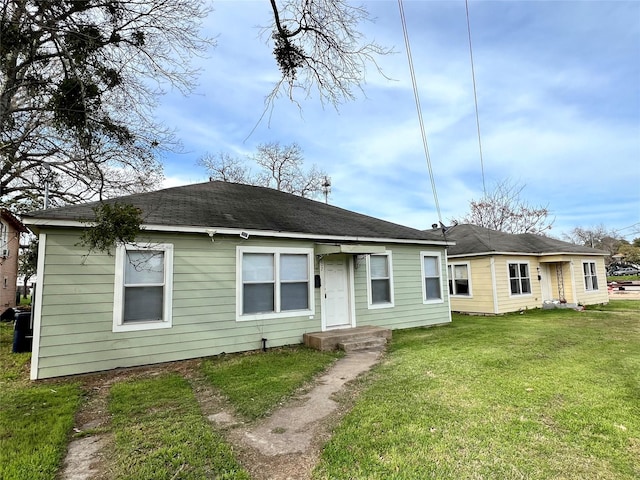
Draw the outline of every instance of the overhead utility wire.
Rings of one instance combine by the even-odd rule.
[[[415,100],[422,139],[425,156],[429,173],[434,199],[436,209],[440,226],[444,229],[437,193],[433,171],[429,152],[420,102],[411,51],[403,5],[402,0],[398,0],[398,4],[399,8],[404,38],[407,54],[411,78]]]
[[[477,132],[479,151],[481,168],[483,192],[484,196],[487,197],[484,168],[483,155],[480,126],[478,104],[476,83],[473,53],[471,35],[468,0],[465,0],[466,15],[468,34],[468,40],[470,56],[472,78],[474,98]]]

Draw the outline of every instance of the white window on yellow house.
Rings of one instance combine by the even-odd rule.
[[[448,264],[448,276],[449,292],[451,295],[462,296],[471,296],[471,287],[469,271],[470,269],[468,263],[464,263],[460,264]]]
[[[585,290],[590,291],[598,291],[598,283],[596,266],[596,262],[583,262],[583,270],[585,286]]]
[[[511,295],[520,295],[531,294],[531,284],[529,272],[529,267],[528,263],[509,263],[508,267]]]

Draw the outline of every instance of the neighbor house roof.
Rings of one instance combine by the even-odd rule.
[[[421,243],[444,244],[442,236],[432,232],[427,232],[396,224],[269,188],[217,181],[175,187],[152,192],[135,194],[105,201],[105,203],[125,203],[134,205],[143,211],[143,226],[149,230],[231,233],[245,231],[253,235],[288,234],[313,238],[384,239],[399,239]],[[37,211],[25,216],[25,223],[36,228],[43,226],[83,226],[95,217],[92,208],[100,203],[94,202],[84,204]]]
[[[607,255],[607,252],[584,246],[577,245],[540,235],[528,233],[520,234],[511,234],[469,224],[459,224],[445,229],[444,235],[446,239],[455,241],[455,245],[448,248],[448,256],[461,256],[485,254],[508,253],[540,255],[545,254],[574,254]]]
[[[0,211],[0,218],[9,224],[13,226],[16,231],[25,233],[28,231],[26,228],[8,209],[2,208]]]

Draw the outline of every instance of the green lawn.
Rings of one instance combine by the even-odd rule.
[[[368,386],[325,448],[314,479],[352,478],[381,479],[586,479],[640,479],[640,301],[613,301],[610,306],[579,312],[568,310],[546,310],[494,317],[453,316],[453,323],[445,327],[395,332],[387,358],[366,380]]]
[[[233,404],[237,412],[250,420],[265,416],[275,407],[319,373],[327,369],[335,360],[344,354],[337,352],[321,352],[303,347],[296,346],[271,350],[265,353],[223,356],[205,360],[203,364],[203,370],[211,383],[223,393]]]
[[[12,354],[13,323],[0,323],[0,424],[0,479],[23,480],[40,480],[55,479],[65,452],[75,413],[81,401],[82,392],[77,382],[46,382],[34,385],[28,381],[30,353]]]
[[[581,313],[571,310],[539,310],[499,317],[454,316],[452,325],[395,332],[384,361],[358,382],[359,398],[344,395],[344,401],[355,402],[352,411],[345,417],[324,449],[314,479],[635,479],[640,477],[640,300],[613,300],[608,306],[592,307]],[[245,479],[249,476],[237,463],[231,448],[202,415],[189,382],[177,373],[146,375],[113,384],[107,401],[111,422],[102,429],[112,441],[103,460],[109,478],[212,478]],[[0,323],[0,429],[0,479],[56,479],[72,432],[73,418],[86,393],[81,378],[30,383],[28,379],[29,354],[10,354],[12,326]],[[226,395],[239,413],[252,420],[266,415],[334,361],[336,354],[325,354],[300,347],[217,357],[202,361],[202,372],[209,382]]]

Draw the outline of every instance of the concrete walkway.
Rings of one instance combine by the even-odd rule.
[[[302,398],[302,404],[290,407],[284,407],[278,410],[263,423],[245,432],[243,442],[248,446],[258,450],[264,455],[277,455],[303,452],[309,448],[314,434],[313,425],[333,412],[339,406],[331,397],[336,393],[341,390],[344,385],[372,367],[380,359],[380,351],[361,351],[349,353],[341,359],[317,380],[317,385]]]

